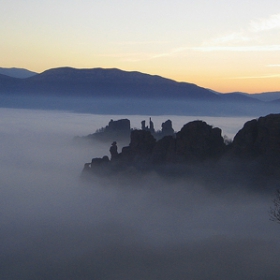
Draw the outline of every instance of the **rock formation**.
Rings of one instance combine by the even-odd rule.
[[[126,119],[121,119],[119,120],[110,120],[107,126],[99,129],[96,132],[85,137],[74,137],[75,141],[79,141],[83,139],[92,140],[97,140],[105,142],[110,142],[117,141],[123,143],[129,143],[130,135],[131,131],[136,130],[131,128],[130,120]],[[144,119],[141,123],[141,130],[149,131],[153,135],[156,140],[160,139],[165,136],[170,135],[174,135],[174,130],[172,127],[172,121],[168,120],[162,124],[162,130],[155,131],[154,124],[151,118],[149,120],[149,126],[146,126],[146,122]]]
[[[202,121],[193,121],[183,126],[183,128],[176,135],[176,156],[180,162],[198,160],[203,160],[209,158],[216,158],[220,156],[224,152],[225,148],[224,140],[221,134],[221,129],[213,127]]]
[[[202,121],[195,121],[185,124],[180,131],[175,134],[164,137],[158,140],[148,130],[132,130],[130,137],[130,144],[122,149],[122,150],[114,160],[110,160],[106,157],[93,159],[91,163],[85,163],[82,175],[88,178],[87,174],[95,174],[106,176],[117,174],[130,177],[127,174],[143,174],[141,172],[154,171],[169,178],[180,177],[189,178],[193,181],[217,189],[227,186],[244,186],[260,190],[268,190],[278,186],[280,178],[280,114],[272,114],[267,116],[252,120],[245,123],[243,127],[236,135],[231,143],[226,145],[221,133],[221,129],[213,127]]]
[[[150,116],[149,122],[149,126],[146,126],[146,122],[144,119],[141,123],[141,129],[144,130],[149,131],[152,133],[150,134],[155,134],[154,123],[153,124],[152,120]]]
[[[162,124],[162,132],[161,132],[163,136],[173,135],[174,133],[174,129],[173,129],[171,120],[168,120],[163,123]]]
[[[155,164],[175,163],[176,161],[176,141],[174,137],[172,136],[166,136],[161,139],[157,141],[154,147],[152,154],[152,163]]]
[[[114,161],[118,160],[120,164],[133,165],[141,166],[141,164],[150,167],[156,164],[183,163],[193,161],[199,161],[207,159],[214,159],[220,157],[222,153],[225,149],[225,145],[219,128],[214,128],[202,121],[194,121],[186,125],[177,133],[173,136],[166,136],[157,141],[149,130],[135,130],[131,131],[129,146],[124,147],[117,157],[114,158]],[[171,127],[169,122],[169,132]]]
[[[264,157],[275,160],[277,159],[280,160],[280,114],[271,114],[264,117],[260,117],[259,119],[255,119],[247,122],[241,130],[235,135],[232,145],[232,149],[235,156],[246,158],[251,158]]]
[[[95,166],[101,166],[121,171],[128,167],[133,167],[139,170],[159,170],[160,167],[164,167],[164,173],[168,168],[197,166],[202,163],[204,164],[204,175],[197,173],[197,178],[208,177],[210,172],[215,180],[233,180],[237,181],[241,178],[246,181],[250,181],[251,184],[264,184],[268,178],[280,179],[280,114],[272,114],[267,116],[252,120],[245,123],[243,128],[236,135],[232,143],[227,146],[224,142],[220,128],[213,127],[202,121],[195,121],[185,124],[180,131],[173,135],[166,136],[157,141],[149,130],[133,130],[131,133],[129,146],[123,148],[122,151],[114,161],[106,159],[95,160],[90,164],[86,164],[84,170],[94,172],[101,169]]]
[[[114,121],[111,119],[108,125],[108,126],[105,127],[105,132],[117,131],[120,132],[126,132],[130,131],[130,120],[126,119],[122,119]]]
[[[111,141],[115,140],[120,141],[125,140],[130,137],[129,136],[131,131],[130,120],[128,119],[123,119],[117,120],[115,121],[111,119],[107,126],[104,128],[102,128],[95,133],[94,134],[87,136],[97,140],[106,141]]]
[[[142,130],[132,130],[130,139],[131,138],[129,146],[122,149],[122,153],[120,155],[120,159],[124,162],[129,163],[133,163],[133,164],[145,161],[146,163],[150,162],[150,161],[154,147],[156,143],[156,142],[155,138],[151,135],[150,131]]]

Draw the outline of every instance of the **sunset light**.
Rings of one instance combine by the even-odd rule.
[[[249,93],[280,90],[280,4],[279,0],[257,1],[250,0],[233,2],[200,0],[195,2],[185,1],[130,1],[126,0],[114,1],[78,1],[74,0],[40,1],[2,0],[1,5],[1,30],[1,67],[21,67],[40,73],[50,68],[69,66],[77,68],[118,68],[124,70],[141,72],[192,83],[221,92],[243,91]]]

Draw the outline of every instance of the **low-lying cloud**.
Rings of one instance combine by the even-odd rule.
[[[108,154],[107,144],[99,143],[92,145],[73,145],[72,136],[89,134],[99,127],[105,117],[52,112],[0,109],[1,121],[0,139],[2,148],[0,175],[1,175],[0,219],[1,224],[0,239],[0,279],[9,279],[133,279],[279,279],[278,257],[280,248],[279,239],[280,226],[270,221],[268,213],[273,197],[269,194],[263,194],[246,190],[242,191],[242,185],[228,191],[214,192],[205,188],[201,183],[189,180],[168,180],[154,173],[132,180],[125,178],[103,178],[93,177],[90,183],[84,184],[79,179],[83,164],[93,157]]]

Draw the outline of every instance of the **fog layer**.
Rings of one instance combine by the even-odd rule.
[[[58,112],[0,109],[1,119],[0,138],[2,150],[0,161],[1,188],[0,205],[0,279],[146,279],[279,279],[279,267],[278,258],[280,247],[279,236],[280,226],[270,221],[268,213],[273,197],[269,194],[244,191],[241,185],[228,192],[213,192],[197,182],[186,180],[167,181],[152,172],[135,180],[102,178],[94,177],[89,184],[82,183],[79,178],[84,163],[90,161],[92,157],[108,154],[108,147],[103,142],[92,145],[76,145],[71,141],[74,135],[86,135],[107,124],[110,119],[108,116],[99,116]],[[232,136],[240,121],[239,128],[243,127],[244,119],[212,119],[213,123],[204,118],[208,123],[227,127],[225,134]],[[143,117],[134,116],[132,126],[138,126]],[[178,130],[180,120],[178,116],[173,126]],[[156,123],[162,121],[156,118],[155,127],[160,128]]]

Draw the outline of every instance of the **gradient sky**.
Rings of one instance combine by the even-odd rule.
[[[280,0],[238,0],[234,1],[216,0],[179,0],[120,0],[116,1],[110,0],[24,0],[0,0],[1,7],[0,12],[1,23],[0,28],[1,39],[0,50],[1,56],[0,67],[20,67],[39,72],[55,67],[68,66],[79,68],[92,68],[96,67],[117,68],[130,71],[135,70],[151,74],[156,74],[179,81],[184,81],[193,83],[222,92],[238,91],[253,92],[280,91]]]

